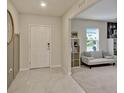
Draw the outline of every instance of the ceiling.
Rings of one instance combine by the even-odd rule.
[[[51,16],[60,16],[64,15],[65,12],[72,7],[73,4],[79,0],[13,0],[12,1],[12,2],[20,13],[24,13],[35,14],[45,15],[46,17],[46,15]],[[43,8],[40,6],[40,3],[43,1],[44,1],[46,2],[48,6]]]
[[[82,12],[77,16],[76,17],[76,18],[87,19],[97,20],[108,21],[117,21],[117,0],[102,0],[100,1],[94,5],[83,12]]]

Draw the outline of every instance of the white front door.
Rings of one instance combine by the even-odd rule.
[[[32,26],[31,29],[31,68],[36,68],[45,67],[49,67],[50,65],[50,27],[48,26]]]

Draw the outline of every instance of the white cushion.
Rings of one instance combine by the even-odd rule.
[[[84,56],[91,57],[91,53],[89,52],[84,52]]]
[[[103,58],[111,59],[114,57],[112,56],[106,56]]]
[[[95,58],[102,58],[103,57],[102,52],[103,51],[94,51],[96,52],[91,52],[91,56]]]
[[[93,60],[95,58],[93,57],[85,57],[89,60]]]
[[[88,60],[90,61],[86,64],[91,65],[101,64],[110,63],[114,63],[114,59],[101,58],[97,58],[99,59]]]
[[[111,56],[108,52],[104,51],[103,52],[103,57],[107,56]]]

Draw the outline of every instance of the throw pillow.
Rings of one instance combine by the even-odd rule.
[[[105,57],[106,56],[111,56],[108,52],[104,51],[102,52],[103,54],[104,59]]]
[[[93,60],[95,58],[93,57],[85,57],[89,60]]]
[[[88,57],[92,57],[91,56],[90,52],[84,52],[84,56]]]
[[[91,52],[92,57],[97,58],[102,58],[103,56],[101,51],[93,51],[95,52]]]

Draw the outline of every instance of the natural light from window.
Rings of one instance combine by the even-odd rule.
[[[99,51],[99,29],[97,28],[87,28],[86,31],[86,35],[87,39],[86,44],[87,51]]]

